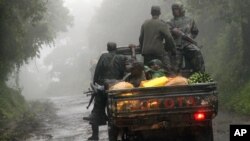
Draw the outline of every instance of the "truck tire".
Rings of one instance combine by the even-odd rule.
[[[195,141],[214,141],[213,136],[213,132],[212,121],[209,126],[202,127],[200,131],[196,134],[194,138],[195,138]]]
[[[125,131],[122,136],[122,141],[145,141],[141,133],[139,132],[129,132],[125,130]]]
[[[109,141],[117,141],[118,135],[118,128],[113,125],[111,125],[113,124],[109,122],[108,125],[108,131]]]

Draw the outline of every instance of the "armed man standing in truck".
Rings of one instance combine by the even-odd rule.
[[[172,64],[169,57],[169,54],[175,55],[175,45],[174,40],[171,35],[168,25],[166,25],[163,21],[159,19],[160,13],[161,15],[161,10],[159,6],[152,6],[151,8],[151,12],[152,18],[148,20],[145,21],[141,27],[141,30],[139,40],[140,45],[144,59],[144,64],[147,65],[150,61],[154,59],[158,59],[162,61],[164,68],[167,72],[169,75],[173,75],[173,67],[170,65]]]
[[[98,61],[95,71],[93,81],[94,84],[103,85],[101,86],[105,85],[105,81],[113,79],[114,80],[118,80],[122,79],[125,74],[125,69],[126,57],[122,55],[117,55],[116,52],[117,47],[116,43],[110,42],[107,45],[107,47],[108,53],[103,53]],[[91,113],[88,117],[85,117],[82,119],[90,121],[90,123],[92,126],[92,136],[87,140],[98,140],[99,138],[99,126],[101,125],[105,125],[107,120],[107,117],[105,112],[106,102],[106,95],[104,91],[98,91],[95,97],[94,105],[93,109]]]
[[[195,44],[193,39],[197,37],[199,31],[193,19],[186,16],[185,17],[185,12],[184,7],[182,3],[177,2],[172,5],[172,12],[174,17],[168,22],[170,26],[170,30],[174,38],[176,44],[177,50],[177,52],[175,60],[176,71],[179,72],[182,66],[183,59],[183,55],[190,64],[193,71],[194,72],[204,72],[205,70],[204,62],[203,57],[201,53],[201,50]]]

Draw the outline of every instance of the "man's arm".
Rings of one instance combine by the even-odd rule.
[[[193,39],[196,38],[199,32],[198,28],[194,20],[192,20],[191,27],[191,34]]]
[[[144,37],[144,28],[142,24],[141,29],[139,39],[140,48],[142,49]]]
[[[164,47],[168,49],[166,50],[169,50],[173,53],[177,52],[176,51],[176,46],[173,38],[169,30],[169,28],[167,24],[163,24],[162,27],[161,31],[162,31],[163,36],[165,40],[166,47]]]
[[[103,71],[102,70],[103,59],[103,55],[100,56],[102,57],[100,57],[96,66],[93,79],[93,83],[95,83],[99,82],[100,76],[100,74],[101,76]]]

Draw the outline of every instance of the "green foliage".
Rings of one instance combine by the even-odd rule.
[[[71,24],[72,19],[69,15],[68,9],[63,6],[63,0],[0,0],[0,61],[0,140],[14,140],[9,138],[11,135],[16,134],[6,131],[4,133],[3,129],[8,128],[16,128],[11,124],[18,122],[27,116],[29,120],[32,119],[32,115],[26,114],[28,110],[28,106],[24,99],[19,90],[15,90],[7,87],[4,82],[8,79],[8,74],[10,74],[16,69],[18,70],[20,67],[22,65],[30,59],[34,57],[39,57],[39,50],[45,45],[51,45],[59,32],[66,31],[68,26]]]
[[[200,28],[201,33],[199,39],[205,47],[204,46],[203,51],[205,58],[207,71],[214,75],[214,77],[218,82],[220,91],[220,95],[221,101],[225,107],[236,110],[242,113],[246,113],[250,111],[250,103],[246,100],[247,96],[247,89],[245,85],[249,82],[250,76],[249,65],[250,67],[250,55],[249,57],[250,50],[249,48],[250,44],[249,40],[250,34],[250,23],[249,25],[250,18],[250,14],[249,9],[250,5],[250,1],[246,0],[240,0],[242,1],[234,0],[186,0],[187,7],[189,12],[195,17]],[[243,110],[238,110],[241,108]]]
[[[36,101],[28,103],[27,104],[23,97],[19,92],[9,88],[6,86],[1,84],[0,87],[0,139],[1,141],[20,140],[25,140],[26,137],[32,132],[33,132],[43,125],[41,124],[45,118],[49,118],[53,119],[56,116],[55,113],[56,110],[51,103],[47,102],[42,102]]]
[[[43,45],[47,44],[51,44],[55,38],[58,32],[66,30],[72,19],[68,14],[68,10],[63,6],[63,1],[61,0],[54,1],[40,0],[17,0],[19,1],[11,0],[1,0],[0,5],[0,13],[1,11],[0,20],[0,41],[1,45],[0,50],[0,81],[3,81],[7,79],[8,75],[15,67],[19,68],[23,63],[28,61],[28,59],[35,57],[39,57],[39,50]]]
[[[241,90],[228,101],[227,106],[228,106],[230,110],[236,111],[243,114],[248,115],[250,115],[249,111],[250,111],[250,83],[248,82]]]
[[[27,109],[28,106],[25,101],[23,96],[19,92],[9,88],[5,85],[4,84],[0,84],[0,125],[3,129],[4,126],[2,125],[9,125],[6,123],[12,122],[10,121],[15,121],[19,119],[23,116],[23,114]]]

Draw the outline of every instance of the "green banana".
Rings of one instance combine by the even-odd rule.
[[[188,83],[191,84],[200,83],[204,83],[213,82],[214,81],[209,74],[205,73],[195,73],[188,78]]]

